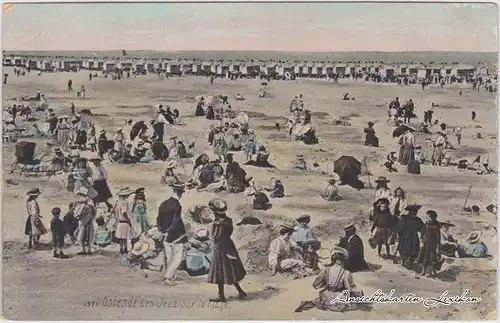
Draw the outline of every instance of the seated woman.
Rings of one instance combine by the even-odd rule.
[[[320,194],[323,199],[329,201],[339,201],[343,199],[339,194],[338,196],[338,188],[337,183],[339,179],[338,178],[332,178],[328,180],[328,185],[322,193]]]
[[[198,276],[207,274],[209,270],[211,262],[212,254],[212,248],[209,237],[207,229],[199,229],[195,234],[193,238],[189,240],[187,245],[189,249],[186,254],[186,266],[185,271],[191,276]]]
[[[210,120],[214,120],[215,119],[215,115],[214,110],[212,106],[210,106],[207,108],[206,119]]]
[[[294,231],[294,229],[290,227],[283,227],[280,231],[280,236],[271,241],[269,250],[268,263],[269,267],[273,272],[273,274],[280,272],[290,271],[295,274],[299,275],[303,274],[305,264],[300,253],[301,248],[292,244],[291,240],[291,236]]]
[[[19,137],[27,137],[25,138],[32,137],[37,138],[45,136],[44,135],[44,133],[39,129],[37,123],[33,124],[31,128],[26,131],[21,132],[19,135]]]
[[[313,301],[315,307],[321,310],[328,311],[341,312],[355,309],[359,307],[359,303],[349,302],[343,302],[336,299],[341,294],[352,297],[358,297],[363,296],[363,292],[358,290],[354,282],[352,274],[344,268],[344,264],[347,257],[347,251],[339,247],[335,247],[331,253],[331,265],[322,270],[313,283],[313,287],[316,289],[321,289],[318,298]],[[345,296],[341,299],[344,300]]]
[[[226,173],[227,185],[228,191],[232,193],[237,193],[245,191],[246,184],[245,180],[246,172],[240,167],[238,163],[233,160],[233,155],[228,153],[226,157],[227,159]]]
[[[297,226],[294,227],[294,231],[291,236],[292,242],[302,248],[304,243],[307,241],[318,241],[309,227],[309,225],[311,218],[309,215],[303,215],[296,219]]]
[[[253,209],[256,210],[268,210],[270,207],[269,199],[265,193],[263,191],[262,187],[254,182],[254,190]]]
[[[268,161],[269,155],[265,147],[261,145],[258,150],[257,156],[255,161],[251,160],[248,161],[244,164],[258,167],[269,168],[275,168],[275,166],[270,164]]]
[[[245,100],[244,97],[242,97],[239,93],[237,94],[235,99],[241,101]]]
[[[142,274],[147,277],[145,269],[161,272],[164,266],[163,247],[163,242],[164,237],[157,227],[155,225],[146,232],[141,234],[138,241],[134,245],[132,250],[128,256],[130,268],[133,270],[141,270]]]
[[[240,134],[238,133],[234,133],[233,136],[231,143],[232,141],[232,143],[229,148],[230,151],[241,151],[242,147],[242,143]]]
[[[281,181],[282,180],[277,179],[273,177],[272,179],[271,177],[271,186],[270,188],[266,188],[267,191],[271,192],[270,195],[271,198],[282,198],[285,196],[284,191],[284,187]]]
[[[371,121],[369,122],[368,123],[368,127],[364,129],[365,137],[365,141],[364,145],[367,146],[375,147],[379,147],[379,140],[377,136],[375,134],[375,130],[373,129],[373,125],[374,125]]]
[[[350,100],[349,95],[349,93],[345,93],[343,97],[343,100]]]
[[[297,155],[293,165],[293,168],[301,170],[306,170],[307,168],[306,163],[304,159],[303,155],[299,154],[300,155]]]
[[[188,157],[186,148],[183,142],[182,141],[178,141],[176,147],[178,157],[182,158],[186,158]]]
[[[152,147],[151,143],[147,142],[143,145],[143,149],[141,153],[141,157],[139,158],[139,162],[144,163],[149,163],[154,160],[155,157],[153,152],[151,148],[153,148]]]
[[[451,223],[452,222],[447,221],[443,222],[440,222],[441,226],[441,253],[446,256],[449,257],[459,257],[457,240],[454,239],[450,231],[450,228],[455,226]]]

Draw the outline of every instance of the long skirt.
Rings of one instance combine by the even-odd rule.
[[[415,160],[414,146],[411,144],[404,144],[406,145],[402,145],[399,152],[399,156],[398,160],[401,165],[408,165],[410,162]]]
[[[90,183],[86,180],[76,180],[74,184],[74,192],[76,193],[82,187],[83,187],[88,190],[87,193],[88,196],[93,199],[97,197],[98,192],[94,189],[94,187],[90,185]]]
[[[212,261],[209,272],[207,282],[214,284],[221,284],[232,285],[242,280],[246,275],[246,271],[242,262],[238,254],[237,259],[230,259],[216,244],[212,252]],[[233,246],[234,247],[230,249],[236,250],[234,242],[230,241]]]
[[[454,244],[453,244],[446,243],[441,245],[441,253],[446,256],[449,257],[455,257],[455,254],[457,250],[457,246]]]
[[[443,161],[444,157],[444,150],[442,146],[436,146],[435,148],[434,146],[432,158],[433,163],[437,163],[439,164]]]
[[[62,147],[67,148],[68,146],[69,139],[70,135],[70,130],[68,129],[59,129],[57,132],[57,141]]]
[[[37,217],[28,216],[26,221],[25,228],[25,234],[27,235],[40,236],[47,233],[47,230],[41,220],[41,218]]]
[[[93,187],[96,192],[97,192],[97,196],[95,200],[96,203],[101,203],[105,202],[110,198],[112,197],[109,187],[106,180],[98,180],[94,181],[93,186]]]
[[[115,238],[118,239],[127,239],[131,238],[131,227],[129,223],[119,222],[116,228],[115,234]]]
[[[413,174],[420,175],[421,173],[420,163],[417,161],[411,161],[407,166],[407,171],[409,174]]]

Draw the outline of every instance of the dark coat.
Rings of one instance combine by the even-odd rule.
[[[363,243],[361,239],[357,234],[353,234],[352,236],[348,237],[346,236],[342,237],[338,245],[338,246],[343,248],[347,250],[348,256],[343,267],[351,272],[357,272],[362,271],[368,269],[368,266],[364,258],[364,248]]]
[[[157,225],[160,232],[165,233],[169,233],[167,237],[166,242],[174,242],[182,236],[186,234],[186,230],[183,221],[181,217],[182,209],[180,202],[175,198],[171,197],[160,204],[159,208],[157,220]],[[187,243],[187,238],[185,235],[183,238],[177,241],[177,243]]]
[[[425,264],[431,264],[435,260],[439,246],[441,242],[441,227],[439,221],[430,222],[426,223],[423,231],[423,235],[424,247],[419,256],[418,262]]]
[[[51,225],[52,241],[55,249],[56,248],[62,248],[64,245],[64,239],[66,232],[65,227],[63,221],[59,218],[55,218],[54,216],[51,221]]]
[[[231,238],[233,231],[233,220],[225,215],[224,217],[218,218],[213,222],[212,231],[213,246],[212,255],[212,259],[207,282],[215,284],[221,284],[232,285],[242,280],[246,275],[246,271],[237,251],[234,243]]]
[[[418,216],[412,216],[406,215],[402,216],[395,230],[399,237],[399,241],[398,250],[403,258],[411,258],[416,259],[419,253],[420,249],[420,245],[418,236],[418,232],[423,232],[425,227],[423,222]]]

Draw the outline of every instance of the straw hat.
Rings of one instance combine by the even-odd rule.
[[[100,134],[105,134],[106,132],[105,128],[104,130],[103,128],[100,132]]]
[[[144,140],[140,139],[137,141],[137,145],[140,146],[144,145],[145,141],[144,143]]]
[[[482,232],[478,230],[471,231],[468,235],[466,240],[470,243],[476,243],[480,238],[482,234]]]
[[[212,212],[216,214],[219,213],[219,214],[224,213],[227,209],[227,203],[223,200],[219,198],[215,198],[211,200],[208,205]]]
[[[195,237],[198,239],[206,239],[208,238],[208,234],[209,234],[207,229],[203,228],[198,230],[195,233]]]
[[[148,251],[150,247],[148,243],[144,241],[137,241],[134,245],[131,251],[131,254],[136,256],[140,256],[144,254]]]
[[[339,181],[340,179],[339,174],[338,176],[335,172],[328,180],[328,183],[333,184]]]
[[[330,256],[332,256],[338,254],[344,256],[344,258],[347,258],[348,256],[348,251],[346,249],[336,246],[330,251]]]
[[[29,196],[38,196],[44,192],[41,189],[37,188],[32,188],[34,189],[30,189],[26,194]]]
[[[83,195],[87,196],[88,192],[88,188],[87,190],[85,187],[80,187],[79,189],[75,191],[75,194],[79,195]]]
[[[448,220],[444,220],[446,221],[441,221],[440,224],[442,226],[454,227],[455,225],[450,222],[452,221]]]
[[[309,215],[302,215],[296,219],[296,222],[298,223],[302,222],[305,222],[309,223],[311,220],[311,216]]]
[[[391,181],[389,180],[385,177],[384,176],[380,176],[376,181],[375,179],[375,183],[388,183]]]
[[[118,191],[117,195],[120,196],[124,197],[129,196],[134,193],[132,190],[127,187],[128,188],[124,188],[119,191]]]
[[[170,159],[172,160],[167,161],[166,168],[169,169],[174,169],[176,167],[176,163],[177,163],[175,159]]]
[[[172,188],[172,190],[176,191],[180,191],[184,192],[185,188],[185,184],[183,183],[178,183],[172,182],[174,183],[169,183],[169,185],[168,186]]]

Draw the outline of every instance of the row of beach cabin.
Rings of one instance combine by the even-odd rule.
[[[100,60],[81,60],[77,59],[69,60],[38,60],[19,57],[4,57],[3,66],[14,66],[50,72],[59,71],[72,71],[76,69],[81,69],[111,72],[118,70],[129,71],[135,71],[139,73],[153,73],[160,71],[175,75],[205,74],[209,73],[223,76],[229,73],[237,73],[243,75],[251,75],[262,74],[287,78],[293,75],[309,77],[323,77],[341,74],[374,74],[389,78],[397,76],[414,76],[418,78],[425,78],[436,75],[447,76],[464,76],[496,74],[496,66],[491,71],[484,65],[477,66],[460,64],[448,65],[432,64],[428,65],[418,64],[374,64],[328,63],[324,64],[318,63],[284,63],[280,64],[273,62],[265,64],[250,61],[242,62],[176,61],[171,60],[155,61],[141,60],[137,61],[129,60],[108,61]]]

